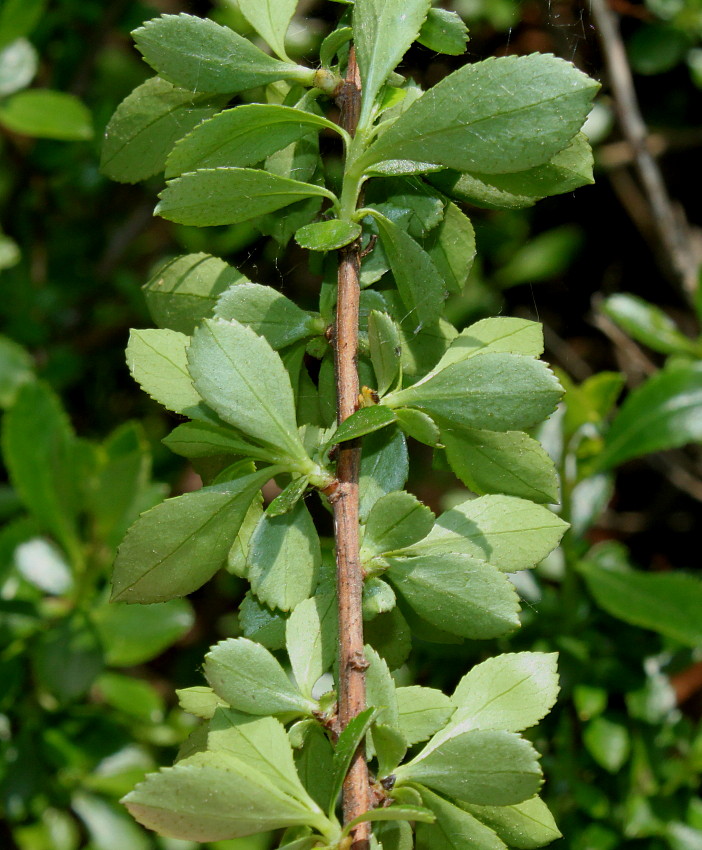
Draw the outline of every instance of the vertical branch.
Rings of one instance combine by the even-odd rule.
[[[337,472],[338,488],[333,498],[335,523],[339,628],[339,720],[341,729],[366,707],[364,642],[363,635],[362,602],[363,578],[359,558],[359,479],[361,447],[357,440],[340,444],[338,451]],[[360,245],[358,241],[340,251],[338,274],[338,294],[334,344],[339,424],[357,410],[359,391],[357,362],[360,283]],[[355,755],[343,786],[343,804],[344,824],[370,809],[369,780],[364,748],[362,744]],[[337,94],[337,101],[341,110],[340,125],[351,134],[355,134],[360,111],[361,84],[353,47],[349,56],[348,73]],[[352,850],[368,850],[370,837],[370,824],[362,823],[353,832]]]
[[[622,131],[633,152],[637,169],[651,212],[653,221],[666,262],[689,299],[693,297],[698,285],[698,269],[699,263],[691,242],[689,225],[682,210],[675,208],[668,193],[662,174],[648,146],[648,130],[640,112],[631,72],[615,14],[611,11],[606,0],[591,0],[591,12],[599,36]]]

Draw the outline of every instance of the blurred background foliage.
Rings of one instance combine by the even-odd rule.
[[[522,631],[495,646],[422,644],[397,678],[447,688],[486,653],[524,649],[559,650],[563,697],[538,734],[547,777],[546,795],[565,837],[552,846],[580,850],[701,850],[702,806],[698,793],[702,759],[702,593],[698,570],[702,459],[702,301],[696,275],[700,254],[699,156],[702,145],[702,2],[698,0],[612,0],[609,6],[566,0],[456,0],[439,4],[462,13],[471,30],[468,60],[538,50],[562,55],[604,83],[587,129],[597,154],[597,185],[520,210],[468,209],[477,231],[478,260],[465,293],[449,302],[449,318],[459,327],[496,312],[540,320],[546,324],[547,358],[558,368],[567,392],[563,406],[539,434],[563,475],[562,514],[573,524],[562,548],[531,574],[514,577],[526,604]],[[223,573],[190,600],[143,608],[107,605],[107,585],[114,548],[133,517],[167,495],[198,487],[197,476],[159,443],[170,423],[130,380],[123,358],[128,328],[150,326],[140,287],[157,265],[180,252],[207,251],[240,266],[251,279],[275,285],[297,300],[313,304],[320,279],[308,272],[303,254],[265,238],[253,224],[198,230],[151,218],[158,180],[137,187],[112,184],[98,172],[101,136],[115,105],[150,73],[131,46],[129,30],[163,11],[208,15],[249,35],[235,0],[181,2],[122,0],[4,0],[0,5],[0,377],[4,451],[26,445],[25,462],[7,461],[0,484],[0,842],[7,850],[174,850],[194,845],[147,836],[116,803],[149,768],[167,762],[190,730],[188,718],[174,706],[174,688],[194,684],[206,646],[238,631],[239,580]],[[648,134],[638,146],[619,128],[615,71],[605,61],[619,39],[605,33],[614,13]],[[336,3],[302,0],[290,36],[290,55],[309,62],[341,9]],[[411,488],[437,511],[458,495],[458,485],[438,454],[418,445]],[[427,87],[462,62],[413,47],[403,68]],[[660,178],[670,218],[667,232],[641,166],[647,156]],[[216,844],[220,850],[263,850],[272,843],[265,837]]]

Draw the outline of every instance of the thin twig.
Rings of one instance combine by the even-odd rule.
[[[691,239],[689,226],[683,211],[672,203],[660,170],[649,149],[647,141],[648,132],[639,108],[631,72],[615,14],[609,7],[606,0],[591,0],[591,12],[600,39],[611,86],[613,91],[621,128],[634,153],[636,165],[656,227],[658,237],[666,262],[688,299],[692,298],[698,285],[698,270],[699,262]]]
[[[338,487],[333,497],[336,541],[338,610],[339,614],[339,688],[338,703],[339,722],[341,730],[366,707],[364,642],[362,612],[363,577],[359,557],[359,481],[361,449],[359,440],[339,444],[337,470]],[[360,284],[360,240],[341,250],[338,271],[338,296],[336,322],[333,336],[338,404],[338,422],[342,422],[356,411],[358,405],[359,385],[357,361]],[[368,771],[364,746],[360,745],[344,782],[342,799],[345,824],[365,812],[371,807]],[[340,123],[352,136],[355,132],[360,112],[361,83],[354,52],[351,48],[346,78],[336,98],[341,111]],[[370,823],[359,824],[353,831],[352,850],[368,850],[370,842]]]

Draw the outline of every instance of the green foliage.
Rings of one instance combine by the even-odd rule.
[[[696,792],[700,748],[693,703],[675,704],[700,643],[698,583],[655,552],[656,575],[631,565],[653,559],[592,540],[630,537],[625,486],[601,518],[617,482],[643,475],[649,454],[700,442],[696,372],[700,353],[692,318],[631,295],[610,295],[601,308],[630,338],[653,351],[649,377],[617,408],[623,377],[605,371],[578,385],[557,370],[558,383],[537,359],[544,349],[539,325],[503,313],[537,308],[566,338],[565,350],[547,337],[550,353],[568,369],[572,311],[580,310],[591,258],[572,264],[583,238],[554,205],[528,210],[537,200],[592,183],[592,153],[580,128],[595,86],[569,64],[546,55],[469,63],[427,92],[393,72],[398,62],[418,80],[437,79],[417,67],[439,52],[460,56],[468,30],[458,14],[423,3],[339,3],[340,25],[328,35],[328,10],[304,29],[290,2],[221,3],[210,20],[167,15],[137,31],[142,51],[159,75],[147,81],[121,42],[144,13],[132,3],[103,42],[95,4],[9,2],[0,10],[1,197],[9,209],[0,242],[8,333],[27,343],[35,355],[0,337],[0,402],[6,409],[3,444],[10,483],[0,486],[0,514],[10,520],[0,534],[0,676],[0,804],[20,850],[169,849],[173,841],[142,831],[115,802],[122,795],[136,817],[159,832],[228,850],[338,846],[350,830],[336,822],[339,787],[358,741],[363,740],[384,806],[370,810],[374,848],[540,847],[560,837],[546,804],[534,794],[541,782],[534,746],[546,751],[544,796],[573,850],[622,846],[666,850],[694,846],[701,822]],[[337,623],[326,491],[335,475],[336,444],[362,440],[360,531],[369,711],[336,743]],[[363,247],[359,366],[362,389],[358,413],[337,426],[333,354],[334,252],[359,238]],[[694,77],[699,24],[690,3],[649,2],[649,22],[626,21],[633,69],[654,75],[685,61]],[[172,413],[160,417],[145,398],[144,426],[122,425],[101,442],[78,438],[48,384],[67,391],[78,434],[96,434],[139,404],[105,377],[119,371],[99,353],[128,326],[148,325],[134,282],[149,279],[143,292],[156,329],[134,331],[127,360],[139,384]],[[365,91],[362,120],[354,140],[334,124],[333,90],[345,73],[350,41],[357,43]],[[519,20],[519,3],[452,3],[471,23],[472,60]],[[168,489],[151,483],[151,441],[163,444],[195,466],[205,488],[161,502]],[[96,174],[92,126],[99,137],[115,102],[134,86],[107,126],[101,171],[121,183],[150,179],[146,188],[114,189]],[[666,114],[680,128],[686,92],[679,68],[675,98],[659,103],[654,119],[667,145]],[[206,645],[225,637],[207,656],[207,687],[179,688],[181,710],[171,708],[170,685],[188,685]],[[557,288],[522,298],[519,284],[558,281],[568,269],[573,285],[564,311]],[[194,486],[158,444],[154,460],[177,494]],[[162,215],[189,225],[144,227],[161,172],[169,182],[162,195]],[[178,652],[145,666],[180,639],[194,622],[191,605],[173,596],[199,587],[197,628]],[[124,534],[113,591],[149,605],[107,604],[106,571]],[[659,283],[647,268],[639,286],[625,263],[623,288],[649,295]],[[695,457],[695,446],[653,462],[675,466]],[[591,361],[579,320],[573,323],[573,347]],[[550,716],[556,694],[555,653],[559,651],[564,693]],[[177,767],[156,771],[179,743]],[[534,23],[514,31],[517,52]],[[528,744],[518,733],[544,719]],[[303,277],[300,248],[315,252]],[[600,345],[596,366],[612,367]],[[587,227],[602,219],[587,206]]]
[[[181,140],[157,131],[145,116],[146,99],[131,94],[119,108],[108,131],[104,168],[124,180],[160,161],[169,179],[156,212],[171,221],[200,226],[262,221],[271,234],[293,206],[305,211],[295,222],[297,243],[310,251],[328,253],[361,238],[380,237],[361,275],[370,307],[362,328],[368,340],[359,368],[365,384],[361,409],[331,431],[336,405],[326,332],[334,297],[325,280],[317,315],[203,254],[176,258],[146,286],[147,301],[161,330],[134,332],[127,354],[132,373],[154,400],[194,421],[179,426],[165,442],[186,457],[215,460],[215,470],[203,489],[165,502],[139,518],[118,550],[113,598],[155,603],[194,591],[219,568],[231,546],[230,567],[251,585],[240,619],[246,636],[221,642],[206,657],[205,674],[212,691],[185,691],[183,706],[207,720],[206,728],[174,767],[151,776],[124,799],[135,819],[165,835],[208,842],[281,827],[314,829],[325,846],[335,846],[361,820],[376,823],[378,841],[412,843],[408,820],[420,824],[416,846],[457,818],[491,846],[504,846],[495,829],[458,805],[513,807],[534,796],[542,782],[535,749],[515,733],[541,719],[556,698],[553,656],[503,656],[469,673],[451,700],[435,689],[396,686],[389,671],[404,659],[404,619],[426,639],[492,638],[519,627],[519,597],[506,573],[533,567],[557,545],[567,525],[538,502],[557,501],[554,466],[527,430],[551,414],[563,390],[539,358],[544,344],[536,324],[507,318],[481,321],[460,335],[440,323],[447,292],[461,293],[476,252],[472,224],[460,209],[421,179],[377,177],[369,183],[364,208],[355,209],[369,174],[435,171],[437,167],[502,175],[542,167],[569,146],[586,162],[588,148],[577,135],[597,86],[566,63],[548,56],[486,61],[455,72],[418,100],[393,71],[414,40],[455,55],[464,51],[466,31],[460,19],[418,0],[408,8],[357,0],[349,28],[325,43],[326,78],[290,64],[285,41],[294,6],[242,3],[240,12],[283,61],[268,57],[232,29],[185,15],[160,17],[134,33],[145,60],[169,83],[196,94],[234,93],[280,80],[320,87],[305,97],[289,87],[286,102],[237,105],[195,125],[188,112]],[[329,788],[322,792],[304,767],[309,792],[303,791],[281,723],[306,717],[292,739],[300,767],[321,759],[338,679],[316,691],[335,661],[336,602],[318,532],[302,496],[309,486],[321,492],[333,482],[333,446],[362,438],[364,442],[359,488],[363,538],[360,556],[366,570],[363,609],[370,623],[391,615],[396,625],[368,655],[368,709],[345,727],[336,743]],[[317,159],[317,133],[338,128],[323,116],[325,97],[337,86],[349,37],[354,39],[363,87],[356,135],[340,132],[347,153],[341,187],[327,187]],[[442,449],[458,475],[484,495],[435,517],[413,494],[404,491],[408,463],[402,430]],[[364,737],[380,776],[392,774],[385,807],[367,813],[340,829],[334,809],[352,755]],[[264,481],[279,476],[284,490],[263,513],[254,498]],[[316,383],[307,370],[303,347],[321,362]],[[271,652],[285,646],[295,682]],[[533,194],[562,190],[534,178]],[[306,793],[326,797],[328,819]],[[410,743],[430,742],[402,763]],[[144,132],[157,134],[143,157]],[[330,201],[326,221],[315,218]]]

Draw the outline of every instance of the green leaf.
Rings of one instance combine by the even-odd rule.
[[[268,469],[231,481],[167,500],[143,514],[129,530],[118,551],[114,570],[112,599],[116,601],[141,602],[160,602],[192,593],[210,579],[221,566],[255,495],[271,474]]]
[[[71,427],[58,399],[49,388],[37,381],[20,386],[13,405],[7,412],[3,420],[2,443],[4,460],[13,486],[26,507],[66,550],[73,561],[80,564],[82,557],[78,538],[77,521],[79,502],[74,471],[75,438]]]
[[[311,82],[314,72],[272,58],[234,31],[213,21],[184,14],[176,15],[163,15],[148,22],[133,32],[135,43],[145,60],[162,77],[172,83],[194,92],[212,92],[233,94],[283,79]]]
[[[338,630],[336,604],[334,594],[318,594],[313,598],[304,600],[295,607],[286,624],[286,647],[295,679],[303,695],[311,697],[313,687],[319,679],[332,665],[336,656],[338,644]]]
[[[319,57],[320,65],[324,68],[329,68],[334,64],[334,60],[340,50],[353,39],[353,31],[351,27],[346,26],[335,29],[322,41],[319,51]]]
[[[178,140],[204,120],[212,117],[226,102],[226,97],[200,94],[178,88],[158,77],[153,77],[136,88],[119,105],[108,123],[101,152],[100,169],[109,178],[120,182],[135,183],[163,171],[169,154]]]
[[[124,674],[112,672],[105,672],[100,675],[93,685],[101,702],[116,709],[120,712],[143,723],[151,724],[163,721],[165,712],[164,700],[152,684]]]
[[[403,488],[409,472],[409,465],[406,441],[400,431],[391,427],[369,435],[364,438],[359,482],[360,520],[365,521],[371,508],[382,495]]]
[[[300,471],[307,472],[310,461],[298,435],[294,399],[289,377],[281,360],[265,339],[257,335],[254,331],[235,321],[205,320],[193,336],[188,355],[190,372],[197,390],[221,417],[256,442],[267,444],[305,466]]]
[[[412,828],[408,822],[404,821],[391,821],[387,822],[380,822],[375,826],[374,835],[378,841],[378,848],[373,848],[373,850],[413,850],[414,846],[414,836]],[[417,802],[422,801],[417,793]]]
[[[250,540],[247,561],[249,578],[253,591],[259,599],[270,607],[289,611],[313,594],[321,561],[319,538],[314,523],[304,502],[299,501],[289,513],[271,516],[264,512]]]
[[[445,199],[423,181],[416,177],[403,177],[395,179],[388,178],[370,183],[366,193],[367,206],[377,210],[404,230],[415,239],[420,239],[440,223],[444,215]]]
[[[417,37],[430,7],[430,0],[356,0],[353,12],[353,31],[363,88],[363,94],[360,123],[363,127],[369,122],[376,98],[389,75],[399,63],[406,52]]]
[[[234,429],[205,422],[193,421],[176,427],[162,442],[173,452],[187,458],[206,458],[214,456],[224,456],[243,455],[273,463],[282,460],[280,453],[250,444]]]
[[[166,219],[177,223],[198,226],[204,226],[240,223],[287,206],[307,197],[325,197],[335,201],[333,194],[322,187],[274,175],[260,170],[244,168],[215,168],[196,171],[170,181],[162,192],[155,213]]]
[[[400,426],[408,435],[421,442],[433,447],[439,446],[441,436],[439,428],[429,416],[421,411],[408,408],[406,409],[400,409],[395,411],[397,421]]]
[[[271,653],[259,644],[243,638],[230,638],[219,643],[213,647],[205,658],[204,672],[208,682],[215,692],[233,708],[254,715],[310,715],[317,705],[302,695],[292,684],[282,667]]]
[[[459,200],[489,209],[520,209],[532,206],[537,201],[545,197],[570,192],[579,187],[593,183],[593,156],[587,137],[579,132],[567,147],[551,158],[547,163],[514,173],[504,174],[488,174],[475,172],[466,174],[451,170],[431,174],[428,178],[432,184],[447,194]]]
[[[702,608],[702,582],[693,576],[679,573],[659,574],[642,573],[633,570],[608,568],[603,558],[593,559],[580,562],[578,569],[585,578],[589,590],[600,607],[613,616],[633,625],[660,633],[685,645],[695,647],[702,644],[702,622],[699,613]]]
[[[361,235],[361,226],[354,222],[333,219],[333,220],[312,223],[301,228],[295,233],[295,239],[302,248],[312,251],[325,252],[339,249],[351,243]]]
[[[238,619],[244,636],[251,639],[273,651],[285,648],[285,634],[287,618],[282,612],[272,610],[258,601],[250,590],[245,596],[239,608]]]
[[[32,650],[31,658],[34,676],[41,688],[47,690],[63,704],[83,697],[103,669],[104,661],[99,639],[92,624],[83,614],[75,614],[59,621],[40,633]]]
[[[110,547],[116,547],[130,526],[142,511],[154,506],[165,496],[165,488],[150,486],[151,472],[151,452],[143,429],[136,423],[125,423],[109,435],[97,455],[98,461],[89,495],[89,507],[94,523],[94,534]]]
[[[330,817],[333,812],[345,778],[354,755],[369,729],[376,715],[376,709],[369,707],[350,720],[337,739],[335,747],[333,765],[333,774],[331,783],[330,804]]]
[[[599,716],[588,722],[583,732],[583,743],[590,754],[600,766],[609,772],[614,774],[620,771],[628,759],[631,749],[631,739],[628,729],[623,724],[615,722],[604,716]]]
[[[387,313],[371,310],[368,317],[368,335],[371,360],[377,381],[376,387],[379,396],[383,396],[399,379],[401,375],[401,344],[399,331],[396,324]]]
[[[459,734],[435,746],[431,740],[414,760],[397,768],[396,775],[398,784],[409,782],[418,783],[462,801],[484,805],[504,806],[518,803],[535,795],[542,784],[542,776],[538,761],[538,755],[530,743],[514,733],[502,731],[470,731]]]
[[[396,695],[396,687],[387,663],[371,646],[367,645],[365,649],[365,656],[369,664],[366,675],[367,703],[377,709],[373,727],[370,734],[369,751],[373,752],[373,732],[376,723],[384,724],[398,731],[398,705]]]
[[[410,745],[426,740],[445,726],[454,713],[455,707],[449,698],[438,689],[415,686],[401,687],[396,690],[399,712],[399,726],[406,741]]]
[[[18,391],[23,385],[34,381],[35,377],[33,360],[26,350],[10,338],[0,335],[0,408],[9,407],[14,401]]]
[[[348,835],[355,826],[363,822],[398,821],[402,820],[426,823],[432,823],[435,819],[435,815],[429,810],[419,806],[407,805],[399,804],[395,803],[389,807],[372,809],[358,816],[345,825],[343,833]]]
[[[431,531],[435,518],[433,512],[413,495],[404,491],[395,491],[380,498],[372,508],[366,521],[360,557],[363,563],[376,555],[404,548],[422,539]]]
[[[274,717],[259,718],[237,712],[229,708],[220,707],[216,711],[208,727],[207,748],[216,753],[229,753],[262,774],[280,790],[314,810],[317,806],[302,786],[294,765],[292,748],[284,726]]]
[[[481,319],[464,330],[452,341],[444,355],[432,371],[434,373],[454,363],[460,362],[477,355],[493,353],[505,353],[538,358],[543,353],[544,347],[542,326],[537,322],[511,317]]]
[[[267,507],[265,513],[270,517],[280,516],[292,510],[299,502],[305,493],[309,485],[309,480],[306,476],[302,476],[291,481],[285,488]]]
[[[292,301],[271,287],[247,282],[230,288],[218,299],[214,317],[225,320],[233,320],[252,329],[257,334],[265,338],[273,349],[277,350],[300,340],[320,334],[320,322],[314,315],[302,310]]]
[[[530,568],[541,562],[559,543],[568,526],[562,519],[543,506],[510,496],[488,495],[461,503],[440,516],[430,534],[422,541],[412,547],[412,552],[432,554],[462,552],[485,560],[507,573]]]
[[[431,231],[425,243],[425,249],[436,267],[442,276],[447,289],[452,293],[459,294],[463,291],[476,254],[475,235],[471,222],[455,204],[449,203],[446,207],[444,217],[440,225]]]
[[[397,766],[403,759],[409,747],[402,734],[396,726],[391,726],[375,722],[371,731],[372,747],[378,766],[376,775],[382,777],[390,776]]]
[[[336,444],[357,438],[382,429],[396,421],[394,412],[379,405],[372,406],[361,408],[354,413],[341,423],[330,438],[330,444]]]
[[[432,825],[420,824],[416,831],[416,850],[462,850],[467,846],[480,850],[507,850],[507,845],[503,843],[493,831],[481,823],[466,811],[423,788],[421,792],[423,801],[435,815],[436,823]]]
[[[511,847],[529,850],[543,846],[559,838],[561,834],[546,804],[538,796],[512,806],[488,807],[462,804],[462,807],[491,829],[505,842]]]
[[[18,264],[21,258],[21,253],[19,247],[15,241],[3,233],[0,228],[0,271],[10,268]]]
[[[586,118],[599,85],[565,61],[546,54],[533,54],[528,56],[493,58],[463,67],[448,76],[413,103],[377,141],[362,159],[362,167],[387,159],[404,159],[435,163],[462,171],[492,174],[517,172],[547,163],[554,155],[568,146]]]
[[[126,352],[128,366],[133,378],[149,396],[167,409],[194,419],[217,421],[213,413],[207,409],[193,384],[187,365],[187,351],[190,339],[182,333],[165,329],[131,330]]]
[[[172,150],[166,163],[166,177],[171,178],[200,169],[224,167],[246,167],[256,165],[270,155],[307,136],[314,130],[331,129],[338,133],[340,128],[332,122],[311,112],[286,106],[271,104],[246,104],[221,112],[209,120],[203,122],[187,135],[183,135]]]
[[[558,694],[557,653],[521,652],[504,654],[491,658],[475,666],[461,679],[451,699],[456,709],[451,719],[451,728],[459,725],[462,732],[472,729],[518,732],[536,724],[547,714],[555,703]],[[437,738],[447,733],[445,729]]]
[[[212,718],[218,708],[222,707],[226,708],[227,704],[217,696],[211,688],[204,686],[197,686],[184,689],[176,689],[176,693],[180,708],[186,712],[202,719],[208,720]]]
[[[480,494],[499,493],[546,504],[556,504],[559,499],[558,478],[553,461],[538,442],[523,432],[499,432],[461,428],[443,430],[441,439],[446,448],[448,462],[454,472],[473,492]]]
[[[151,315],[158,327],[180,332],[190,336],[202,319],[211,316],[218,298],[223,292],[236,285],[250,283],[246,276],[220,259],[204,253],[196,253],[176,257],[160,268],[143,287],[145,298]]]
[[[4,46],[0,46],[0,97],[4,97],[27,87],[35,77],[38,67],[38,56],[37,52],[30,42],[24,38],[18,38]]]
[[[151,774],[123,799],[123,803],[138,822],[164,836],[200,842],[219,841],[295,825],[316,825],[325,818],[304,804],[280,790],[262,774],[235,756],[223,753],[198,753],[178,763],[175,767],[162,769],[159,773]],[[236,807],[231,805],[232,799],[237,801]]]
[[[288,62],[288,58],[285,49],[285,37],[289,26],[297,8],[297,0],[238,0],[238,6],[244,16],[261,37],[271,46],[276,54]]]
[[[597,459],[597,468],[608,469],[645,454],[677,447],[702,440],[702,362],[689,365],[682,365],[663,369],[630,394],[620,409],[605,437],[605,445],[602,453]]]
[[[174,599],[167,602],[139,608],[119,603],[108,603],[94,610],[93,620],[104,648],[106,663],[113,667],[131,667],[153,660],[178,641],[193,627],[195,617],[191,606],[186,600]]]
[[[468,39],[468,29],[458,13],[438,8],[429,9],[427,17],[420,31],[417,41],[426,47],[435,52],[451,55],[460,55],[465,53]]]
[[[409,235],[389,219],[374,210],[369,210],[377,224],[382,245],[385,252],[402,300],[410,314],[411,321],[420,327],[437,319],[441,312],[446,293],[443,280],[428,253]]]
[[[498,431],[524,430],[540,422],[552,413],[562,394],[562,389],[551,371],[540,361],[514,354],[483,354],[448,366],[410,387],[390,393],[381,402],[390,407],[415,407],[450,424],[461,425],[465,427]]]
[[[72,94],[44,89],[31,89],[16,93],[0,102],[0,124],[14,132],[35,137],[65,141],[79,141],[91,139],[94,135],[91,113],[83,103]]]
[[[302,727],[300,746],[296,746],[295,763],[298,773],[304,786],[318,805],[325,811],[330,810],[330,798],[333,768],[334,749],[321,725],[315,720],[299,721],[298,726]],[[289,736],[298,730],[293,727],[289,731]],[[290,850],[296,850],[297,845],[290,845]]]
[[[0,47],[20,37],[29,35],[40,20],[46,6],[46,0],[5,0],[0,10]]]
[[[426,554],[413,557],[389,557],[390,568],[385,576],[396,591],[417,614],[429,623],[452,634],[475,639],[485,639],[501,636],[519,627],[519,600],[511,582],[493,566],[467,554],[447,552],[440,555]]]

